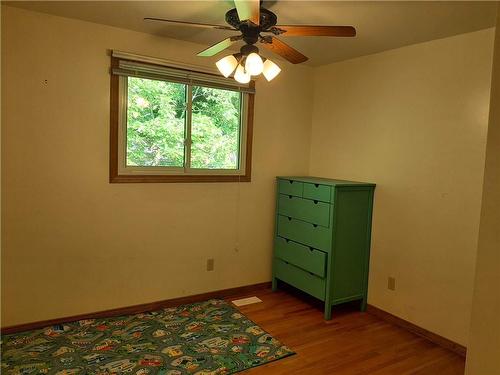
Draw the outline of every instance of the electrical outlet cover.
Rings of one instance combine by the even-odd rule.
[[[393,290],[394,291],[396,287],[395,282],[396,284],[396,281],[394,277],[388,277],[388,288],[389,290]]]
[[[213,271],[214,269],[214,259],[210,258],[212,259],[207,259],[207,263],[206,267],[207,271]]]

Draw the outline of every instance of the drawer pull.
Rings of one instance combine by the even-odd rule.
[[[312,224],[314,228],[317,228],[318,225],[316,224]]]
[[[314,184],[314,185],[317,189],[319,186],[319,184]]]
[[[314,204],[318,204],[318,200],[314,200],[314,202],[313,200]]]
[[[289,183],[292,184],[293,184],[294,181],[290,180],[289,179]]]
[[[290,200],[291,199],[294,197],[291,195],[288,196]]]
[[[309,247],[309,249],[312,253],[314,250],[314,248],[313,247]]]
[[[289,239],[285,239],[285,242],[288,243],[291,241]]]
[[[291,217],[287,217],[290,222],[292,219]]]

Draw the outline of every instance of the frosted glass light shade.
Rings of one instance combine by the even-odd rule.
[[[271,60],[267,59],[263,64],[263,70],[262,72],[265,77],[268,81],[270,81],[276,77],[281,71],[281,70],[278,65],[277,65],[273,62]]]
[[[242,65],[238,65],[238,66],[234,75],[234,79],[238,82],[244,84],[248,83],[250,80],[250,74],[248,74],[245,70]]]
[[[258,75],[262,73],[263,69],[263,63],[262,59],[257,53],[253,52],[248,55],[246,59],[245,65],[245,69],[248,74],[253,75]]]
[[[237,59],[232,55],[230,55],[223,58],[216,62],[216,65],[219,70],[223,76],[227,78],[234,71],[238,64],[238,63]]]

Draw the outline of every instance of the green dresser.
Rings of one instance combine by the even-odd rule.
[[[346,302],[360,299],[362,311],[366,309],[373,197],[375,184],[311,177],[277,177],[276,217],[276,230],[274,242],[273,277],[273,291],[277,288],[279,280],[291,285],[325,302],[325,319],[331,319],[331,306]]]

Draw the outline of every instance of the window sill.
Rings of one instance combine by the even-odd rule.
[[[189,183],[232,182],[250,182],[251,178],[250,175],[115,175],[111,175],[109,182],[112,183]]]

